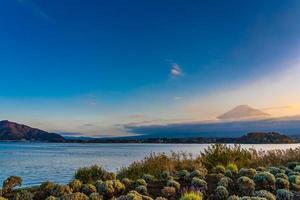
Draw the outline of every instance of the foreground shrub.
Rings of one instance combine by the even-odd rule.
[[[216,166],[212,169],[213,173],[220,174],[218,173],[223,174],[225,173],[225,167],[222,165],[218,165]]]
[[[298,175],[293,175],[288,177],[290,178],[288,179],[290,183],[290,189],[294,191],[300,191],[300,176]]]
[[[198,192],[188,192],[184,193],[181,197],[180,200],[202,200],[202,194]]]
[[[95,165],[94,165],[90,167],[86,167],[80,168],[78,169],[75,174],[75,178],[78,179],[84,183],[92,183],[97,181],[98,180],[103,180],[104,175],[108,173],[103,167]]]
[[[72,192],[71,188],[67,185],[63,185],[55,184],[55,185],[52,191],[50,191],[50,194],[56,197],[65,196],[63,195],[71,194]]]
[[[32,193],[29,192],[25,190],[20,190],[22,191],[17,192],[14,197],[14,200],[33,200],[33,196]]]
[[[133,183],[133,181],[128,178],[124,178],[120,181],[124,184],[125,187],[130,187]]]
[[[274,176],[279,173],[285,173],[285,170],[281,169],[277,167],[269,167],[268,169],[270,173],[274,175]]]
[[[134,189],[139,193],[143,195],[147,195],[148,194],[147,189],[147,187],[142,185],[139,186]]]
[[[205,192],[208,188],[207,182],[205,180],[198,178],[197,179],[196,177],[192,179],[191,185],[197,189],[203,192],[204,190]]]
[[[177,191],[180,189],[180,183],[174,180],[170,180],[168,181],[167,182],[167,186],[171,187],[175,187]]]
[[[251,168],[247,169],[249,168],[243,168],[238,172],[238,176],[245,176],[251,178],[252,180],[257,173],[257,171],[255,169]]]
[[[197,178],[204,179],[207,174],[207,170],[205,169],[199,169],[192,171],[189,176],[191,180],[192,179],[196,177]]]
[[[240,197],[236,195],[233,195],[229,196],[227,200],[240,200]]]
[[[181,170],[177,172],[177,175],[179,179],[183,181],[184,179],[186,182],[186,179],[187,181],[190,175],[190,173],[186,170]]]
[[[256,189],[260,190],[264,190],[273,191],[275,188],[275,179],[274,175],[268,172],[260,172],[254,176],[254,181],[256,185]]]
[[[97,192],[97,191],[96,187],[92,184],[84,184],[82,188],[82,192],[88,196],[93,193]]]
[[[239,194],[246,196],[252,196],[253,193],[255,189],[255,184],[253,180],[248,177],[244,176],[241,177],[237,179],[237,183]]]
[[[168,198],[176,195],[176,188],[172,187],[164,187],[161,191],[161,192],[163,196]]]
[[[82,183],[80,180],[76,179],[72,180],[69,184],[70,189],[71,188],[73,192],[80,192],[83,184]]]
[[[89,200],[103,200],[103,197],[98,193],[92,193],[91,195],[90,193]]]
[[[21,186],[22,182],[23,181],[21,177],[15,176],[10,176],[10,177],[6,179],[3,183],[2,193],[5,195],[6,194],[12,192],[13,188],[18,187],[16,186]]]
[[[147,187],[147,182],[143,179],[137,179],[134,184],[135,184],[135,187],[142,186],[140,185]]]
[[[144,174],[142,177],[142,179],[146,181],[147,183],[151,183],[154,182],[155,178],[155,177],[149,174]]]
[[[215,196],[217,200],[226,200],[229,194],[226,188],[222,186],[218,186],[215,191]]]
[[[66,195],[61,197],[60,200],[89,200],[89,199],[85,194],[77,192],[78,193],[74,193]]]
[[[233,174],[237,174],[238,172],[238,168],[236,164],[235,163],[231,163],[227,165],[227,170],[230,170]]]
[[[291,192],[285,189],[279,189],[278,191],[277,189],[276,196],[277,200],[293,200],[294,198],[294,194]]]
[[[275,175],[275,178],[280,178],[288,180],[288,176],[286,174],[282,173],[279,173]]]
[[[225,177],[221,178],[222,179],[218,182],[218,186],[222,186],[228,188],[232,186],[233,182],[234,181],[230,178],[228,177]]]
[[[57,200],[59,199],[53,196],[50,196],[45,199],[46,200]],[[1,200],[1,197],[0,199]]]
[[[258,197],[266,198],[268,200],[276,200],[276,198],[271,192],[264,190],[258,190],[260,191],[256,191],[254,195]]]
[[[190,154],[179,152],[181,153],[173,153],[170,155],[163,153],[156,153],[158,154],[153,153],[146,157],[142,161],[138,161],[133,163],[127,167],[121,168],[118,173],[118,178],[122,179],[123,178],[138,179],[144,174],[150,174],[155,177],[159,177],[164,171],[168,171],[172,173],[184,169],[190,171],[197,169],[202,167],[201,163],[200,158],[193,158],[192,154]]]
[[[135,191],[130,191],[127,195],[123,195],[117,198],[117,200],[153,200],[152,198],[148,196],[142,195]]]
[[[112,197],[115,191],[113,181],[109,180],[108,179],[107,181],[100,183],[97,188],[97,191],[101,194],[105,196]]]
[[[289,181],[286,179],[280,178],[276,178],[276,182],[275,183],[277,191],[279,189],[289,189]]]

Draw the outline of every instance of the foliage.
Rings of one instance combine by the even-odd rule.
[[[236,164],[234,163],[229,163],[227,166],[227,170],[230,170],[232,173],[237,174],[238,172],[238,168]]]
[[[251,196],[253,193],[255,189],[255,184],[253,180],[248,177],[244,176],[240,176],[242,177],[238,178],[237,182],[238,190],[241,195],[247,196]]]
[[[104,177],[108,172],[101,166],[94,165],[90,167],[86,167],[80,168],[78,169],[75,174],[75,178],[78,179],[84,183],[92,183],[97,181],[98,180],[103,180]]]
[[[276,200],[276,198],[271,192],[264,190],[258,190],[260,191],[256,191],[254,195],[258,197],[266,198],[268,200]]]
[[[164,187],[161,191],[162,195],[165,197],[171,197],[176,195],[176,188],[172,187],[169,187],[168,186]]]
[[[33,196],[30,192],[25,190],[20,190],[22,191],[17,192],[15,196],[14,195],[14,200],[33,200]]]
[[[6,179],[3,183],[2,193],[5,194],[12,192],[12,191],[14,187],[21,186],[22,182],[22,178],[17,176],[10,176],[10,177]]]
[[[241,168],[239,172],[238,171],[238,176],[245,176],[251,178],[252,180],[257,173],[257,171],[255,169],[251,168]]]
[[[92,184],[84,184],[82,188],[82,192],[87,195],[89,196],[91,194],[97,192],[97,191],[96,187]]]
[[[83,184],[82,183],[81,181],[77,179],[73,179],[69,184],[70,188],[74,191],[72,192],[80,192]]]
[[[275,183],[277,191],[279,189],[289,189],[289,181],[286,179],[280,178],[276,178],[276,182]]]
[[[202,194],[198,192],[188,192],[184,193],[181,197],[180,200],[202,200]]]
[[[226,200],[229,194],[226,188],[222,186],[218,186],[215,191],[215,196],[217,200]]]
[[[147,187],[143,185],[141,185],[135,188],[135,190],[139,193],[143,195],[147,195]]]
[[[275,179],[274,175],[268,172],[260,172],[254,176],[254,181],[256,185],[256,189],[263,190],[273,191],[275,188]]]
[[[291,192],[285,189],[279,189],[278,191],[277,189],[276,198],[278,200],[293,200],[294,198],[294,194]]]
[[[208,186],[206,181],[202,179],[198,178],[197,179],[196,177],[192,179],[191,185],[196,188],[202,191],[204,191],[208,189]]]
[[[167,182],[167,186],[176,188],[177,192],[180,188],[180,183],[174,180],[168,180]]]

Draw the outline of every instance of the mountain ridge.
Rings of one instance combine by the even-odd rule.
[[[2,120],[1,122],[0,120],[0,140],[13,140],[17,141],[26,140],[30,141],[51,142],[63,142],[66,140],[60,135],[55,133],[51,133],[44,131],[40,129],[29,127],[29,126],[6,120]]]

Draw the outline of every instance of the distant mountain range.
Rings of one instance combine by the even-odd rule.
[[[49,133],[45,131],[39,129],[28,127],[30,126],[23,125],[5,120],[4,121],[0,121],[0,140],[13,140],[17,141],[22,140],[34,141],[47,142],[63,142],[66,140],[61,135],[54,133]]]
[[[125,125],[125,127],[128,131],[139,135],[140,138],[161,137],[165,137],[176,138],[184,136],[187,137],[241,137],[243,134],[251,132],[279,132],[286,135],[292,135],[296,137],[300,134],[300,116],[277,117],[273,117],[270,115],[259,110],[246,105],[242,105],[236,107],[229,111],[221,115],[214,121],[205,122],[177,123],[172,123],[164,125],[139,125],[135,126],[131,125]]]

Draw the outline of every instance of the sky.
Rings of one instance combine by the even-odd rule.
[[[255,0],[247,1],[221,0],[217,1],[171,0],[117,0],[110,1],[94,0],[2,0],[0,4],[0,118],[18,122],[50,131],[62,133],[66,135],[117,136],[132,135],[123,127],[129,124],[158,124],[210,120],[238,105],[246,104],[262,110],[276,117],[300,114],[300,4],[298,0],[283,1]]]

